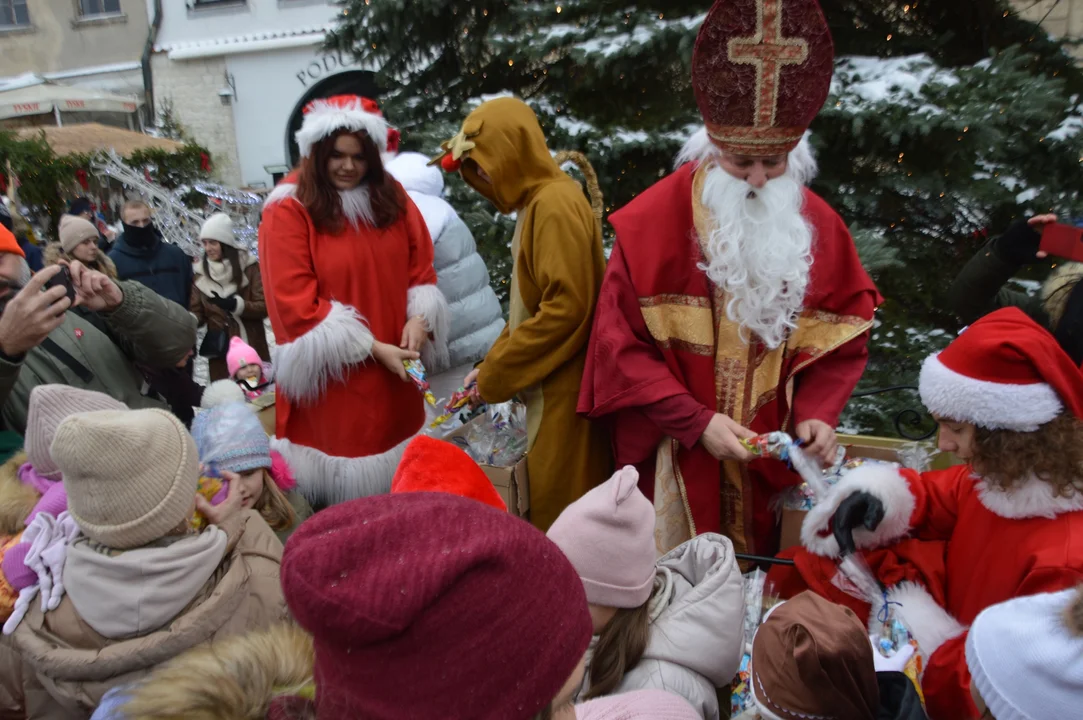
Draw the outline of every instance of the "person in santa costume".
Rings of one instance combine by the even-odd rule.
[[[267,198],[259,233],[259,254],[269,316],[276,339],[276,435],[272,446],[291,463],[301,491],[313,504],[326,504],[389,491],[392,476],[408,440],[420,430],[426,418],[422,397],[405,372],[403,360],[418,358],[431,343],[446,343],[448,312],[446,300],[436,286],[433,246],[421,214],[399,184],[384,169],[381,154],[388,144],[389,128],[373,102],[356,96],[338,96],[310,103],[296,137],[302,158],[299,169],[286,177]]]
[[[659,551],[664,553],[699,533],[714,532],[729,536],[738,552],[774,553],[779,531],[770,501],[778,492],[799,480],[776,460],[753,461],[739,440],[761,433],[786,429],[807,442],[807,448],[826,459],[834,456],[837,419],[866,365],[868,334],[880,296],[861,264],[845,222],[819,197],[804,186],[814,172],[814,161],[802,136],[828,96],[834,45],[816,0],[752,0],[742,3],[719,1],[711,8],[697,37],[691,80],[705,125],[680,153],[679,168],[609,218],[617,234],[598,303],[578,410],[611,426],[617,463],[637,465],[644,493],[657,505]]]
[[[867,464],[847,473],[809,513],[802,526],[803,554],[815,556],[821,571],[806,576],[815,591],[830,596],[842,585],[833,568],[840,553],[894,546],[898,542],[929,542],[943,552],[944,573],[940,582],[902,583],[889,588],[885,600],[911,632],[926,660],[923,687],[931,720],[957,720],[981,716],[971,698],[966,653],[968,627],[984,609],[1016,597],[1067,589],[1083,579],[1083,374],[1050,333],[1014,307],[989,314],[968,328],[942,352],[925,360],[918,383],[923,402],[940,423],[939,447],[966,462],[951,469],[921,473],[884,464]],[[815,577],[834,577],[829,584],[817,584]]]

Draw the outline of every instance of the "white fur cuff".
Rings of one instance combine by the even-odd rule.
[[[277,390],[293,401],[312,403],[322,395],[329,381],[342,381],[347,367],[360,363],[371,355],[375,338],[355,308],[332,300],[330,312],[315,326],[292,342],[278,345],[274,360]]]
[[[245,303],[242,297],[236,296],[236,305],[234,309],[231,313],[235,319],[237,319],[239,323],[245,308]]]
[[[881,500],[884,506],[885,516],[875,531],[868,531],[863,528],[855,529],[853,535],[857,548],[862,549],[878,547],[903,537],[910,529],[910,519],[913,514],[916,503],[907,482],[894,465],[865,464],[844,475],[838,484],[834,486],[828,496],[809,511],[802,525],[801,536],[804,546],[814,554],[836,558],[839,554],[839,547],[833,533],[828,532],[836,511],[843,500],[857,492],[866,492]]]
[[[292,443],[288,439],[271,437],[271,448],[285,456],[296,478],[298,491],[313,505],[335,504],[350,500],[389,492],[393,475],[398,466],[407,445],[414,438],[409,438],[386,452],[367,456],[352,458],[333,456],[311,447]]]
[[[924,587],[913,583],[901,583],[888,591],[887,601],[892,604],[897,617],[907,628],[918,644],[920,651],[927,661],[944,643],[966,632],[967,628],[940,606],[936,602]]]
[[[450,318],[450,312],[446,298],[436,285],[417,285],[408,289],[407,318],[420,317],[425,321],[427,331],[432,334],[432,340],[424,346],[422,360],[428,370],[447,368],[450,364],[450,356],[448,347]]]

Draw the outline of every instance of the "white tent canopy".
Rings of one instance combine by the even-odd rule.
[[[142,102],[138,98],[120,95],[84,87],[74,87],[51,82],[35,76],[28,78],[21,77],[0,86],[0,120],[25,116],[53,113],[57,116],[58,126],[60,112],[107,112],[134,113]]]

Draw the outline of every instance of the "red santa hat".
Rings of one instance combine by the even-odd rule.
[[[919,388],[923,403],[933,414],[958,421],[969,422],[984,428],[1031,432],[1066,411],[1083,420],[1083,374],[1050,333],[1017,308],[1005,308],[985,316],[968,328],[942,352],[927,358],[921,370]]]
[[[710,138],[722,150],[736,154],[759,157],[785,155],[796,147],[828,96],[833,69],[833,45],[827,24],[816,0],[717,0],[705,19],[696,41],[692,63],[693,89]]]
[[[373,100],[356,95],[338,95],[327,98],[314,100],[305,105],[303,112],[304,118],[301,129],[297,132],[295,138],[302,157],[307,157],[316,143],[339,130],[364,131],[378,143],[380,138],[384,138],[383,152],[393,153],[398,151],[400,132],[388,125],[377,103]]]
[[[441,492],[476,500],[502,511],[507,511],[506,505],[478,464],[464,452],[450,443],[419,435],[408,445],[392,481],[391,493],[420,492]]]

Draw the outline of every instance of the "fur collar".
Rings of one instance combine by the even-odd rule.
[[[375,223],[372,211],[369,189],[365,183],[352,190],[339,192],[344,216],[355,229],[359,229],[364,226],[374,227]],[[265,209],[289,199],[297,201],[297,185],[292,182],[282,182],[274,188],[267,198],[264,204]]]
[[[1083,493],[1077,492],[1069,497],[1055,496],[1050,486],[1042,480],[1033,477],[1008,490],[1003,490],[989,485],[988,481],[978,478],[975,489],[982,504],[991,512],[1000,517],[1011,519],[1046,518],[1051,519],[1061,514],[1083,510]]]

